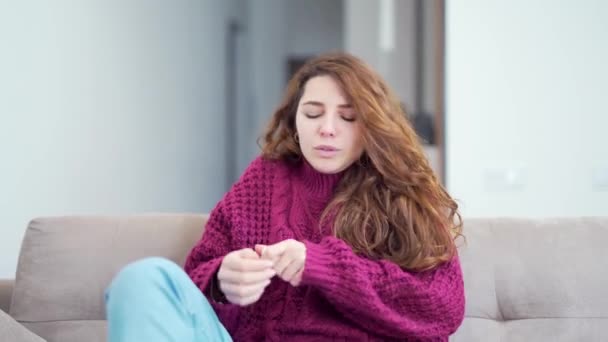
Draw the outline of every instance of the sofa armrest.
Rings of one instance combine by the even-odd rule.
[[[0,279],[0,310],[5,312],[9,312],[13,290],[14,284],[14,280],[10,279]]]

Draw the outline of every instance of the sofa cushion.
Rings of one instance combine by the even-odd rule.
[[[583,341],[588,342],[595,342],[606,341],[606,336],[605,328],[608,323],[608,318],[591,319],[583,318],[578,318],[556,319],[551,318],[543,319],[529,319],[506,321],[497,321],[479,318],[470,317],[465,319],[462,325],[456,333],[450,340],[452,342],[457,342],[461,341],[465,342],[509,342],[532,341],[563,342]]]
[[[25,235],[19,259],[12,304],[10,310],[11,315],[18,321],[34,322],[76,320],[105,320],[104,292],[114,275],[126,264],[141,258],[152,256],[163,256],[182,265],[192,246],[201,238],[206,217],[202,215],[150,215],[112,217],[103,216],[39,218],[31,221]]]
[[[36,335],[30,331],[25,327],[16,321],[2,310],[0,310],[0,340],[3,341],[28,342],[44,342],[45,340]]]
[[[608,260],[605,244],[608,239],[608,218],[513,219],[465,219],[464,233],[468,241],[460,250],[466,297],[465,322],[454,337],[454,341],[558,341],[576,340],[595,341],[600,340],[600,325],[608,322],[608,292],[605,287],[608,282]],[[495,339],[483,338],[483,336],[499,336]]]
[[[107,322],[103,320],[84,320],[82,321],[67,321],[47,322],[23,323],[25,327],[41,336],[45,336],[47,342],[107,342]]]

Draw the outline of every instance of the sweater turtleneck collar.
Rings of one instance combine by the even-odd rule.
[[[307,194],[318,199],[328,199],[333,193],[338,183],[344,174],[344,171],[333,174],[328,174],[320,172],[313,168],[307,160],[303,159],[298,166],[296,172],[299,182],[302,186],[302,190],[306,191]]]

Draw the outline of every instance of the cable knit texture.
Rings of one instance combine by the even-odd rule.
[[[185,269],[194,282],[209,299],[209,284],[218,270],[224,255],[234,250],[253,247],[257,244],[271,244],[287,239],[295,239],[304,243],[308,251],[301,286],[294,287],[275,276],[258,302],[246,307],[211,302],[215,311],[235,341],[388,341],[445,341],[461,324],[464,314],[464,286],[458,257],[430,271],[416,273],[405,271],[392,262],[374,260],[355,254],[345,242],[333,236],[331,226],[319,227],[320,214],[329,202],[342,175],[338,174],[330,175],[318,173],[306,161],[292,166],[284,162],[264,160],[260,157],[253,161],[241,178],[217,205],[211,214],[201,241],[194,247],[187,259]]]

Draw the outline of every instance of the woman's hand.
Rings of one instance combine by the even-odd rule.
[[[272,278],[276,273],[273,269],[273,262],[270,260],[263,260],[252,248],[247,248],[228,253],[223,259],[217,275],[219,286],[226,298],[229,302],[240,306],[244,306],[252,304],[259,300],[265,289],[270,283]]]
[[[255,251],[260,255],[261,259],[271,261],[274,263],[273,267],[276,273],[280,278],[294,286],[299,286],[301,281],[306,259],[306,247],[304,243],[292,239],[288,239],[272,245],[255,245]]]

